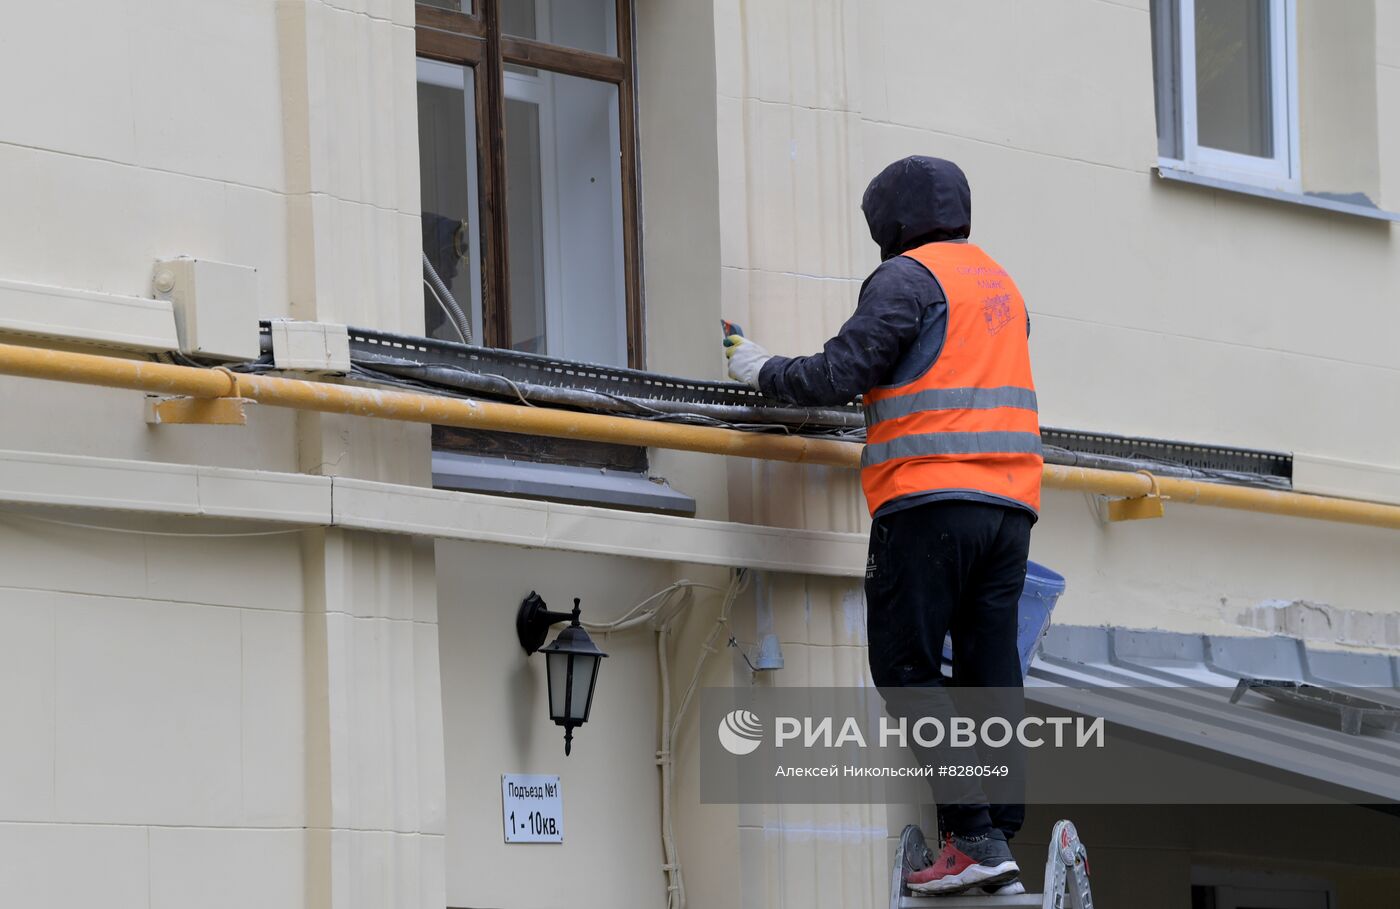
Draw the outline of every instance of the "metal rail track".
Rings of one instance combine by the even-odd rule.
[[[349,329],[351,359],[359,380],[408,383],[445,392],[660,420],[728,425],[751,431],[831,436],[853,440],[864,439],[864,418],[858,403],[812,409],[778,404],[742,384],[686,378],[659,373],[559,359],[530,353],[466,345],[437,339],[353,327]],[[1047,463],[1121,470],[1149,470],[1160,475],[1279,489],[1291,489],[1292,459],[1289,453],[1046,427],[1041,427]],[[263,322],[265,350],[270,350],[270,328]]]

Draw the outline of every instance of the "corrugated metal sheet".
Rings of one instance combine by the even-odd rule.
[[[1235,637],[1064,625],[1051,627],[1026,680],[1028,698],[1053,706],[1103,716],[1112,722],[1388,800],[1400,800],[1400,734],[1368,727],[1360,736],[1342,732],[1338,719],[1325,713],[1301,714],[1257,693],[1248,693],[1237,703],[1229,703],[1232,690],[1244,678],[1289,680],[1354,694],[1400,709],[1400,658],[1384,655],[1315,650],[1290,637]]]

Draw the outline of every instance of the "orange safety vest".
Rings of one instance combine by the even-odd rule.
[[[972,244],[937,242],[903,253],[924,265],[935,276],[947,299],[946,334],[937,358],[921,375],[903,384],[877,387],[863,395],[868,439],[862,454],[862,484],[872,516],[883,504],[907,495],[942,490],[970,490],[1023,503],[1038,512],[1043,464],[1036,398],[1029,359],[1026,309],[1022,298],[1009,274],[981,249]]]

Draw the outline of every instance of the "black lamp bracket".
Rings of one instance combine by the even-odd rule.
[[[579,625],[580,607],[580,598],[575,598],[573,612],[559,612],[548,610],[546,602],[533,590],[522,602],[517,615],[516,626],[520,643],[527,655],[532,654],[543,646],[550,627],[561,622],[569,621],[574,625]]]

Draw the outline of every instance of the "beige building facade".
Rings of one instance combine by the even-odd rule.
[[[701,803],[694,711],[665,750],[660,731],[696,669],[700,686],[867,686],[862,586],[868,518],[854,471],[651,449],[647,470],[695,500],[693,518],[435,487],[430,427],[254,405],[245,426],[151,425],[138,391],[0,377],[0,730],[0,904],[21,906],[510,907],[666,905],[679,863],[690,907],[882,905],[892,841],[919,806],[732,806]],[[1142,0],[635,0],[602,5],[628,43],[587,47],[599,72],[629,63],[605,120],[634,96],[634,211],[621,188],[609,215],[636,226],[635,258],[619,233],[613,298],[632,280],[646,370],[711,380],[723,375],[717,319],[734,319],[777,354],[809,354],[841,326],[878,257],[857,207],[866,181],[890,160],[918,152],[957,160],[974,186],[974,238],[1013,272],[1032,312],[1032,351],[1045,426],[1291,453],[1296,490],[1400,505],[1400,239],[1386,213],[1400,210],[1400,4],[1264,0],[1286,19],[1271,142],[1286,176],[1220,175],[1191,157],[1205,131],[1163,155],[1161,10]],[[293,319],[425,335],[422,103],[423,60],[448,61],[437,34],[473,28],[432,5],[393,0],[235,0],[225,3],[72,1],[10,9],[0,53],[0,342],[148,359],[177,329],[152,280],[155,262],[181,256],[256,269],[254,320]],[[1316,648],[1389,656],[1400,650],[1400,545],[1393,530],[1169,503],[1165,519],[1108,524],[1097,496],[1048,488],[1031,555],[1069,578],[1056,621],[1214,635],[1297,635]],[[1393,818],[1354,808],[1326,815],[1377,845],[1360,851],[1309,845],[1281,807],[1264,837],[1239,811],[1156,808],[1141,814],[1094,808],[1079,816],[1108,905],[1190,906],[1192,870],[1206,864],[1327,878],[1341,907],[1382,906],[1400,883]],[[518,650],[515,609],[535,589],[556,609],[580,596],[585,618],[601,623],[681,580],[662,643],[671,670],[663,691],[653,626],[594,635],[606,652],[592,715],[566,759],[548,713],[544,660]],[[562,845],[502,842],[501,774],[559,774],[568,826]],[[756,676],[734,648],[704,646],[737,568],[750,572],[731,624],[741,642],[776,632],[785,666]],[[507,126],[543,76],[508,57],[499,76]],[[528,10],[537,44],[566,41],[568,0],[541,0]],[[568,237],[541,202],[541,313],[550,314],[549,231]],[[1038,865],[1053,811],[1033,809],[1022,866]],[[520,3],[479,0],[478,17],[523,15]],[[551,128],[563,163],[571,142],[560,101]],[[475,317],[493,279],[481,264]]]

